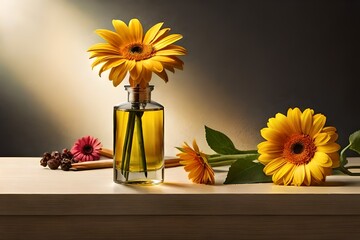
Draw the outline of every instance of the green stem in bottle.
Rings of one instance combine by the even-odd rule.
[[[137,134],[138,142],[140,150],[140,156],[142,164],[144,171],[145,177],[147,177],[147,165],[145,151],[144,138],[143,133],[142,122],[142,118],[143,112],[137,112],[136,115],[136,122]]]
[[[131,111],[129,113],[129,117],[127,129],[127,134],[124,146],[125,150],[123,153],[123,158],[125,153],[125,161],[124,161],[121,163],[125,162],[125,165],[122,164],[122,169],[124,172],[124,174],[127,181],[129,176],[130,163],[130,159],[131,155],[133,138],[135,121],[135,112]]]
[[[124,169],[126,156],[128,143],[129,143],[129,139],[131,124],[131,112],[129,112],[128,120],[127,125],[125,136],[123,147],[122,154],[121,169],[121,173],[124,174]]]

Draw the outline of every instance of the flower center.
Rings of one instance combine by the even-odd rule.
[[[285,141],[283,152],[283,157],[288,161],[294,164],[299,165],[308,163],[313,157],[316,151],[316,147],[314,143],[312,138],[308,135],[302,134],[295,134],[291,136]]]
[[[142,49],[141,46],[134,46],[130,49],[131,53],[138,53],[138,54],[142,53]]]
[[[123,56],[127,59],[132,60],[143,60],[149,58],[153,56],[154,51],[153,46],[140,43],[131,43],[121,48],[120,51],[122,55]]]
[[[93,152],[93,148],[92,145],[87,144],[83,146],[82,150],[83,154],[88,155],[92,153]]]
[[[304,148],[304,146],[300,143],[296,143],[292,146],[292,150],[294,154],[301,154],[303,152]]]

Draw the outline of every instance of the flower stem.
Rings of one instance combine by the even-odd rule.
[[[124,145],[123,150],[122,158],[122,162],[121,167],[122,173],[125,177],[126,181],[127,181],[129,176],[130,160],[132,148],[133,137],[135,120],[135,112],[130,111],[129,114],[127,127]]]
[[[215,167],[226,166],[231,165],[236,161],[238,160],[234,159],[232,160],[223,161],[217,162],[209,162],[209,163],[211,167]]]
[[[243,151],[239,151],[238,154],[258,154],[258,151],[256,150],[245,150]]]
[[[360,176],[360,172],[355,173],[349,170],[352,169],[360,169],[360,166],[345,166],[348,164],[348,160],[347,160],[345,152],[351,147],[351,143],[345,147],[340,153],[340,166],[337,168],[335,168],[345,174],[349,175],[350,176]]]
[[[350,148],[351,144],[350,144],[343,149],[342,150],[340,153],[340,164],[344,167],[347,163],[346,155],[345,152],[348,151],[346,150]]]
[[[346,169],[360,169],[360,166],[348,166],[350,167],[346,167]]]
[[[253,158],[254,160],[258,158],[259,154],[255,153],[257,154],[240,154],[222,155],[210,156],[208,159],[209,162],[220,162],[224,160],[231,160],[244,159],[248,159]]]
[[[136,112],[136,122],[137,134],[138,142],[140,150],[140,156],[144,172],[145,176],[146,178],[147,176],[147,164],[146,160],[145,149],[143,133],[142,122],[142,118],[143,112]]]
[[[355,173],[348,170],[350,169],[357,169],[355,168],[359,169],[360,167],[360,166],[352,166],[348,167],[340,166],[339,168],[335,168],[338,170],[347,175],[352,176],[360,176],[360,173]]]
[[[131,113],[130,111],[128,118],[127,126],[125,136],[122,152],[121,170],[121,173],[124,174],[124,168],[126,156],[127,151],[126,151],[127,149],[129,138],[131,123],[130,119],[131,117]]]
[[[211,166],[213,167],[230,165],[236,161],[239,160],[255,160],[257,159],[259,155],[256,150],[256,153],[248,154],[240,154],[222,155],[213,155],[208,157],[208,161]]]

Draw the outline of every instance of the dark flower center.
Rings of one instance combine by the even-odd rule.
[[[130,44],[123,46],[120,48],[120,52],[122,56],[126,59],[139,61],[142,60],[147,59],[152,57],[155,52],[155,50],[152,45],[145,44],[141,43],[130,43]]]
[[[295,143],[292,147],[292,149],[293,153],[298,154],[302,153],[304,149],[304,145],[303,147],[302,143]]]
[[[92,153],[93,152],[93,148],[92,145],[87,144],[83,146],[82,150],[83,154],[88,155]]]
[[[285,140],[283,148],[283,156],[287,161],[297,165],[303,164],[307,164],[314,156],[316,151],[316,147],[313,140],[309,135],[301,134],[294,134],[287,139]]]
[[[133,53],[142,53],[142,48],[139,46],[135,46],[137,45],[134,46],[129,50]]]

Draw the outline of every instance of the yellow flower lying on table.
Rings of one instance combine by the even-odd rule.
[[[184,165],[185,172],[189,172],[189,179],[196,183],[211,184],[215,184],[215,179],[214,172],[208,162],[206,155],[200,151],[198,146],[195,140],[193,142],[193,149],[185,142],[182,148],[177,148],[182,152],[176,155],[181,159],[180,164]]]
[[[271,182],[281,185],[291,185],[300,186],[319,185],[324,183],[327,176],[331,175],[334,169],[339,174],[344,174],[352,176],[360,176],[359,172],[352,172],[351,169],[358,169],[360,166],[348,166],[346,151],[351,150],[360,154],[360,131],[355,132],[349,136],[349,145],[342,149],[339,156],[340,145],[336,143],[338,136],[335,127],[325,126],[326,118],[323,114],[315,114],[313,110],[308,108],[302,112],[299,108],[289,108],[286,115],[279,113],[268,120],[267,127],[263,128],[260,132],[265,141],[258,144],[258,150],[238,150],[230,139],[225,134],[205,126],[206,140],[210,148],[216,152],[215,154],[205,154],[200,151],[195,141],[192,150],[186,143],[183,148],[178,148],[182,153],[177,154],[185,166],[185,171],[190,172],[189,179],[196,183],[204,183],[208,184],[215,181],[204,181],[214,167],[218,166],[231,165],[224,184],[264,183]]]
[[[258,159],[261,163],[265,165],[264,172],[268,175],[272,175],[272,179],[275,184],[294,185],[311,185],[320,184],[325,181],[325,177],[331,174],[333,168],[339,167],[339,152],[340,147],[336,142],[338,135],[335,127],[325,127],[326,117],[321,114],[314,114],[313,110],[308,108],[302,113],[299,108],[289,109],[286,116],[280,113],[276,114],[275,118],[270,118],[267,125],[268,127],[261,130],[261,134],[266,140],[258,145],[258,151],[260,155]]]

